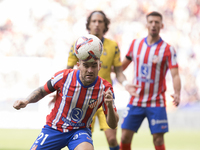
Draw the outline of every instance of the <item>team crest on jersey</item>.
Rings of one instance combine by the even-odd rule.
[[[155,55],[154,54],[152,62],[154,63],[158,63],[159,61],[159,56]]]
[[[98,100],[92,99],[90,99],[89,104],[89,108],[91,108],[91,109],[97,106]]]

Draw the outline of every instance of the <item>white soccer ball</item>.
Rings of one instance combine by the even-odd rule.
[[[100,57],[102,53],[103,49],[103,45],[101,41],[98,37],[97,37],[93,35],[90,34],[86,35],[79,37],[76,41],[74,48],[75,49],[75,53],[78,59],[89,62],[93,62],[95,60],[100,59]]]

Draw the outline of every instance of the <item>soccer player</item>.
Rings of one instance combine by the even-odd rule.
[[[103,51],[100,59],[102,63],[102,66],[100,70],[98,75],[112,84],[111,78],[110,75],[111,71],[111,67],[114,66],[114,71],[116,75],[118,82],[122,84],[125,88],[131,95],[135,95],[135,89],[136,85],[132,85],[127,82],[126,78],[122,72],[122,64],[120,58],[120,51],[118,47],[118,45],[115,41],[105,38],[104,39],[104,34],[109,30],[108,26],[110,23],[110,21],[104,13],[103,11],[94,11],[88,16],[87,20],[86,27],[90,34],[92,34],[96,36],[102,41],[104,49]],[[100,130],[103,130],[106,136],[109,146],[110,150],[119,150],[119,145],[116,138],[116,129],[110,129],[106,122],[105,115],[104,116],[102,107],[97,110],[97,111],[93,118],[93,121],[91,125],[92,131],[93,133],[94,129],[94,126],[96,117],[98,117],[99,122],[100,126]],[[73,68],[76,63],[78,60],[75,55],[74,52],[74,45],[72,45],[69,55],[68,59],[67,68]]]
[[[31,150],[36,150],[46,149],[59,150],[66,146],[71,150],[94,150],[93,141],[91,137],[91,131],[89,127],[92,121],[92,118],[98,108],[102,106],[105,114],[107,123],[111,129],[115,129],[117,126],[119,118],[114,103],[114,94],[112,85],[107,81],[98,76],[98,72],[101,66],[100,59],[98,59],[91,62],[83,61],[79,60],[77,63],[78,69],[68,69],[62,70],[56,73],[45,85],[38,88],[34,91],[25,99],[15,101],[13,107],[18,110],[27,106],[27,104],[33,103],[37,102],[47,95],[55,91],[57,91],[56,101],[54,107],[51,112],[46,119],[46,124],[31,148]]]
[[[137,132],[140,126],[145,117],[147,117],[149,125],[150,130],[153,137],[153,143],[156,150],[165,150],[164,137],[164,133],[168,132],[168,123],[166,111],[166,100],[165,96],[166,86],[165,77],[168,69],[170,70],[172,77],[173,81],[174,93],[173,98],[174,96],[173,105],[178,106],[180,102],[180,97],[181,83],[179,74],[178,69],[178,65],[176,59],[176,53],[173,47],[164,41],[162,39],[159,34],[160,31],[163,27],[162,19],[162,15],[158,12],[152,12],[146,15],[147,22],[146,26],[148,30],[148,36],[144,38],[140,39],[134,39],[131,44],[127,54],[125,58],[122,63],[123,69],[126,69],[129,64],[133,61],[134,63],[134,84],[138,84],[142,87],[137,88],[137,93],[140,97],[131,96],[130,100],[126,108],[123,118],[123,122],[121,126],[122,130],[121,142],[120,146],[121,150],[131,150],[131,143],[134,133],[138,133]]]

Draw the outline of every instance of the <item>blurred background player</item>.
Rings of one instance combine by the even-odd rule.
[[[110,21],[104,13],[103,11],[94,11],[88,16],[87,20],[86,27],[90,34],[96,35],[102,42],[104,48],[101,56],[100,59],[102,63],[101,68],[98,75],[112,84],[112,81],[110,76],[111,72],[111,67],[114,66],[114,71],[116,75],[116,77],[119,83],[123,84],[126,90],[132,95],[134,95],[135,87],[137,86],[132,85],[127,82],[126,78],[122,72],[122,64],[120,58],[120,51],[116,42],[106,38],[104,38],[104,34],[108,31],[108,26],[110,23]],[[104,113],[103,115],[103,111],[102,107],[97,110],[97,111],[93,118],[93,123],[92,121],[91,127],[92,133],[94,130],[94,126],[96,117],[98,117],[100,127],[101,128],[99,129],[104,131],[109,145],[110,150],[119,150],[119,145],[117,141],[116,136],[117,130],[115,129],[110,129],[107,124],[106,121]],[[74,45],[72,45],[69,55],[68,59],[67,68],[73,68],[76,64],[78,60],[75,55],[74,52]]]
[[[55,91],[57,91],[56,101],[54,107],[51,112],[46,118],[46,124],[32,146],[30,150],[50,149],[59,150],[66,146],[71,150],[94,150],[93,144],[93,140],[91,138],[91,131],[89,127],[92,121],[92,117],[101,105],[104,109],[104,113],[106,116],[106,120],[109,126],[114,129],[116,128],[118,123],[119,117],[115,106],[113,102],[114,100],[114,94],[112,86],[109,82],[105,80],[98,76],[98,72],[101,67],[101,63],[99,58],[95,57],[92,62],[85,61],[79,60],[77,63],[78,69],[65,69],[57,72],[51,79],[47,81],[45,85],[40,87],[35,90],[25,99],[15,101],[13,107],[18,110],[27,106],[27,104],[37,102],[47,95]],[[99,47],[100,46],[95,43],[95,46]]]
[[[134,39],[132,42],[128,52],[122,63],[123,69],[126,69],[129,64],[133,61],[134,63],[134,83],[139,85],[142,87],[137,89],[137,93],[139,94],[139,97],[132,96],[127,106],[126,111],[123,122],[121,126],[122,129],[121,146],[120,145],[121,150],[131,150],[131,143],[134,133],[137,132],[144,118],[147,117],[149,124],[150,129],[153,136],[153,142],[156,150],[165,150],[164,137],[164,133],[168,131],[168,123],[166,111],[166,100],[165,96],[166,86],[165,78],[168,68],[169,68],[172,76],[174,91],[175,92],[173,96],[174,100],[173,102],[175,106],[178,106],[180,102],[180,97],[181,83],[178,70],[178,65],[176,59],[176,53],[173,47],[163,41],[159,34],[161,29],[163,28],[162,17],[160,13],[156,12],[150,12],[146,17],[147,22],[146,26],[148,30],[148,35],[146,38],[138,39]]]

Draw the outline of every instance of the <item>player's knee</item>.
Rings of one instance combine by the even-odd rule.
[[[160,134],[155,134],[153,135],[153,139],[154,145],[160,145],[164,144],[164,138],[163,133],[158,133]]]
[[[111,137],[107,137],[107,139],[109,146],[113,147],[117,145],[118,145],[116,137],[112,136]]]
[[[134,133],[133,131],[129,131],[128,130],[124,132],[122,132],[122,136],[121,136],[121,143],[131,143]],[[128,131],[128,132],[127,131]]]
[[[128,140],[129,139],[123,136],[121,138],[121,142],[123,143],[127,143]]]

